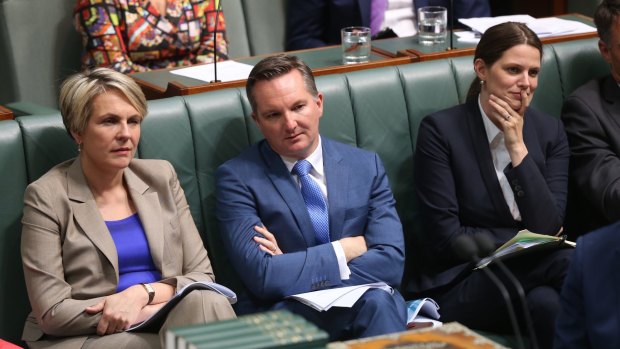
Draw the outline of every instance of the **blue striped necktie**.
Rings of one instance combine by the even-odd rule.
[[[317,244],[329,243],[329,222],[327,206],[326,202],[318,185],[308,174],[312,166],[307,160],[299,160],[294,166],[292,172],[293,174],[297,175],[301,183],[301,192],[313,226]]]

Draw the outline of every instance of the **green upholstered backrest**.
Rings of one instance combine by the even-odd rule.
[[[242,0],[243,7],[250,51],[252,55],[257,55],[284,51],[285,33],[285,10],[286,0]]]
[[[221,0],[226,22],[226,34],[228,41],[228,53],[230,58],[233,58],[251,56],[247,27],[245,23],[245,16],[243,6],[241,0]]]
[[[563,96],[565,98],[569,96],[576,88],[595,78],[599,78],[609,74],[609,67],[600,54],[598,50],[598,38],[591,38],[593,39],[563,42],[550,45],[555,53],[557,68],[559,71]]]
[[[566,0],[567,13],[580,13],[589,17],[593,17],[597,6],[600,4],[601,0]]]
[[[17,101],[26,101],[50,107],[57,107],[57,89],[61,81],[68,75],[79,69],[82,46],[79,35],[73,27],[72,16],[75,0],[3,0],[0,4],[0,79],[0,105]]]
[[[0,180],[0,293],[0,338],[15,342],[19,341],[24,321],[30,309],[24,282],[20,253],[20,237],[23,195],[27,182],[26,162],[24,158],[23,139],[17,122],[13,120],[0,121],[0,162],[3,168],[2,180]]]

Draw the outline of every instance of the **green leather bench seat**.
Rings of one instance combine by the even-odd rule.
[[[377,152],[383,160],[397,203],[397,209],[403,223],[408,244],[418,221],[413,176],[413,157],[419,123],[427,114],[463,102],[473,75],[471,56],[317,77],[318,89],[324,93],[324,114],[320,126],[322,135]],[[215,218],[215,170],[219,165],[262,137],[252,120],[250,107],[242,87],[195,95],[158,100],[149,102],[149,114],[143,124],[138,156],[142,158],[159,158],[169,160],[176,169],[192,210],[193,217],[201,233],[215,269],[217,280],[242,294],[243,288],[223,249]],[[54,165],[77,154],[77,149],[66,133],[59,114],[27,116],[0,122],[0,158],[4,168],[0,185],[0,272],[0,337],[18,343],[23,322],[30,309],[25,291],[19,249],[22,198],[25,187]],[[546,45],[539,88],[532,104],[536,107],[559,116],[563,99],[575,88],[590,79],[607,73],[608,67],[599,56],[596,39]],[[407,275],[410,271],[411,255],[407,255]]]

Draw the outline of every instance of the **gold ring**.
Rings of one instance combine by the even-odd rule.
[[[277,249],[277,245],[276,247],[275,244],[272,250],[273,253],[275,253]]]

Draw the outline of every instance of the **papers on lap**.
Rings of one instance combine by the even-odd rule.
[[[413,300],[406,302],[407,310],[407,328],[414,328],[437,327],[441,326],[443,322],[439,321],[440,316],[439,311],[439,306],[432,298],[423,298],[419,299]]]
[[[167,303],[148,319],[127,329],[127,332],[135,331],[154,332],[158,331],[165,320],[169,312],[189,293],[194,290],[211,290],[226,297],[231,304],[237,303],[237,296],[233,291],[222,285],[213,282],[197,281],[187,285],[177,292]]]
[[[294,299],[318,311],[326,311],[335,306],[338,307],[346,307],[351,308],[360,297],[367,291],[372,288],[378,288],[390,293],[391,295],[394,292],[392,288],[383,282],[328,289],[304,293],[289,296],[286,298]]]
[[[497,259],[503,259],[525,253],[526,251],[531,252],[544,248],[575,247],[576,243],[565,240],[566,236],[552,236],[533,233],[527,230],[521,230],[511,239],[497,249],[488,257],[481,259],[476,265],[476,269],[483,268]]]

